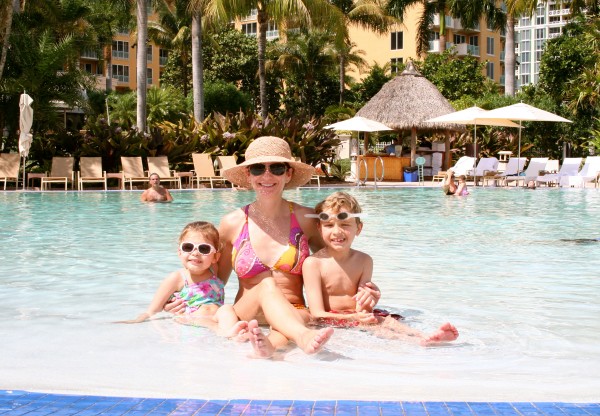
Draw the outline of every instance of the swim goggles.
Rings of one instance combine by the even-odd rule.
[[[205,243],[196,244],[189,242],[182,242],[180,245],[180,250],[185,253],[192,253],[197,248],[198,253],[205,256],[217,251],[212,245]]]
[[[274,163],[269,165],[261,164],[253,164],[249,166],[248,170],[252,176],[259,176],[263,175],[266,171],[268,169],[270,173],[276,176],[280,176],[284,174],[289,169],[289,165],[282,163]]]
[[[335,219],[342,221],[351,218],[357,218],[366,217],[366,213],[350,213],[342,211],[334,215],[331,215],[325,212],[322,212],[318,214],[305,214],[305,217],[310,218],[317,218],[322,221],[327,221]]]

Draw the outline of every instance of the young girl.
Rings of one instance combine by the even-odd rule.
[[[460,175],[458,178],[459,184],[458,182],[458,186],[454,195],[457,196],[464,196],[469,195],[467,188],[465,175]]]
[[[169,274],[160,285],[146,311],[133,320],[124,323],[136,323],[148,320],[155,314],[163,310],[163,305],[172,297],[181,299],[185,304],[185,314],[193,314],[208,317],[214,315],[224,302],[224,284],[212,271],[211,267],[218,262],[220,256],[219,247],[219,234],[217,229],[208,222],[198,221],[186,225],[179,238],[178,254],[183,266],[183,268]]]

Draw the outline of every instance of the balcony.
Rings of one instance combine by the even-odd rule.
[[[269,40],[273,40],[279,38],[279,30],[267,30],[266,34],[266,38]]]
[[[570,15],[571,13],[570,9],[566,8],[568,9],[549,10],[548,12],[548,16],[557,16]]]
[[[429,53],[440,53],[439,40],[435,40],[433,41],[429,41]],[[450,49],[453,45],[451,42],[446,42],[446,50]]]
[[[454,20],[453,18],[449,16],[445,16],[445,25],[446,29],[450,29],[454,28]],[[434,17],[433,23],[433,27],[438,28],[439,28],[440,24],[440,17],[437,13]]]
[[[471,45],[464,43],[460,43],[462,44],[456,44],[457,55],[460,56],[466,56],[470,54],[471,55],[478,57],[480,56],[480,48],[479,46]]]
[[[474,33],[479,33],[480,31],[480,24],[478,23],[472,28],[464,28],[461,24],[460,19],[453,19],[454,21],[453,26],[456,32],[459,33],[463,33],[467,34]]]

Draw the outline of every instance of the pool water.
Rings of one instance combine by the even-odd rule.
[[[328,400],[596,401],[600,400],[600,242],[574,241],[600,237],[600,191],[596,189],[473,189],[467,198],[447,197],[434,187],[405,189],[351,190],[368,214],[363,231],[354,246],[374,256],[374,279],[384,293],[379,305],[407,317],[406,323],[428,333],[447,320],[458,326],[461,336],[456,342],[428,349],[396,340],[383,340],[360,330],[337,330],[324,351],[311,357],[294,348],[272,360],[248,359],[250,346],[218,338],[206,329],[178,325],[168,317],[137,325],[116,324],[112,321],[132,318],[145,309],[162,278],[180,266],[176,252],[178,235],[185,224],[196,219],[218,223],[222,214],[252,201],[253,193],[232,190],[175,192],[172,204],[141,204],[138,192],[0,192],[0,340],[0,389],[5,389],[129,396],[162,397]],[[332,189],[285,191],[288,199],[311,206],[330,193]],[[234,275],[226,286],[227,302],[231,303],[238,287]]]

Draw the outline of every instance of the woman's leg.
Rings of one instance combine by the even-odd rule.
[[[293,340],[301,349],[310,354],[318,352],[328,340],[331,336],[333,332],[333,328],[324,328],[320,330],[312,330],[307,328],[301,314],[288,301],[273,279],[268,278],[260,282],[255,288],[259,289],[257,298],[267,321],[273,329],[277,331],[287,338]]]

